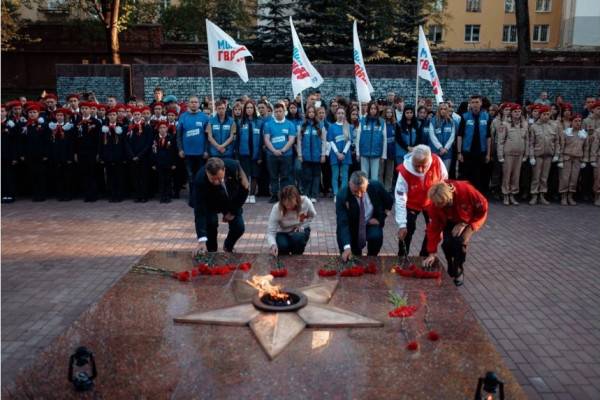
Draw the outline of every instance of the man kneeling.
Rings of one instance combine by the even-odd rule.
[[[224,243],[224,252],[232,252],[235,244],[245,231],[242,206],[246,201],[249,186],[247,178],[237,161],[217,158],[210,158],[204,167],[200,168],[194,180],[194,205],[195,225],[198,241],[196,253],[217,252],[218,213],[223,214],[222,221],[229,224],[229,231]]]
[[[348,260],[351,254],[360,256],[366,244],[369,256],[377,256],[383,244],[383,229],[387,212],[392,208],[394,201],[392,197],[378,181],[370,181],[365,173],[361,171],[356,171],[351,175],[349,183],[341,188],[336,197],[336,211],[337,223],[336,232],[338,245],[344,261]]]
[[[465,181],[447,181],[433,185],[428,192],[428,196],[432,203],[428,208],[428,212],[430,220],[427,226],[427,249],[429,256],[422,262],[426,266],[430,266],[435,262],[437,247],[443,234],[442,248],[447,261],[448,273],[454,280],[455,286],[463,285],[463,265],[466,259],[467,247],[473,233],[481,228],[485,222],[487,216],[488,204],[486,198],[471,185]]]

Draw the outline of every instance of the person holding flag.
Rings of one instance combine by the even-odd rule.
[[[316,88],[323,83],[323,79],[317,70],[313,67],[305,53],[301,43],[294,27],[292,18],[290,15],[290,26],[291,30],[293,47],[292,60],[292,82],[293,96],[295,97],[304,90],[311,87]]]

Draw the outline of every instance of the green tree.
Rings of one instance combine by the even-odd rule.
[[[21,17],[18,9],[22,6],[30,6],[29,1],[13,0],[1,0],[1,47],[2,51],[13,50],[16,42],[26,42],[39,41],[39,39],[32,38],[28,35],[21,32],[21,28],[24,26],[25,22]]]
[[[260,3],[257,14],[257,23],[256,38],[252,43],[251,49],[257,61],[272,63],[283,63],[288,62],[291,58],[292,47],[291,42],[291,33],[289,23],[289,10],[290,5],[279,1],[270,0]]]

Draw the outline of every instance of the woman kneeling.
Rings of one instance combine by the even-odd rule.
[[[273,256],[294,254],[292,255],[303,254],[305,248],[310,236],[310,228],[307,224],[316,216],[316,212],[312,203],[308,197],[301,195],[295,186],[290,185],[283,188],[280,193],[279,202],[273,205],[269,218],[268,224],[267,239],[270,246],[270,251]]]

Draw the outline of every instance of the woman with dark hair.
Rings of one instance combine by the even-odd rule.
[[[257,119],[256,107],[253,101],[249,100],[244,104],[242,117],[239,123],[240,132],[237,138],[237,149],[238,159],[243,170],[246,174],[250,183],[250,190],[247,202],[252,204],[256,203],[257,182],[260,176],[260,165],[262,161],[262,145],[261,124]]]
[[[429,145],[429,135],[433,128],[429,114],[426,106],[418,106],[416,115],[417,121],[417,128],[419,141],[420,142],[416,144],[424,144]]]
[[[411,151],[413,147],[414,147],[422,142],[419,136],[420,132],[417,127],[417,120],[414,111],[414,106],[408,105],[403,109],[402,118],[395,132],[395,141],[396,145],[395,154],[395,164],[398,165],[403,164],[404,156]]]
[[[371,101],[368,106],[367,111],[367,115],[361,119],[360,131],[356,138],[358,145],[358,151],[361,161],[361,170],[367,174],[368,179],[374,180],[378,180],[379,176],[379,169],[380,159],[387,159],[386,149],[387,145],[386,140],[386,125],[384,120],[380,117],[377,102]]]
[[[320,123],[316,118],[316,110],[314,106],[309,106],[306,111],[306,119],[300,127],[296,147],[298,158],[302,166],[302,187],[303,193],[309,197],[312,203],[316,203],[316,199],[319,193],[319,188],[321,177],[321,164],[325,163],[325,157],[327,153],[326,138],[326,134],[325,129],[321,127]]]
[[[335,123],[336,121],[336,114],[338,107],[339,109],[339,104],[337,100],[336,99],[332,99],[329,105],[329,109],[327,113],[326,121],[330,124]]]
[[[279,196],[279,202],[273,205],[268,221],[267,238],[270,248],[270,253],[274,256],[303,254],[305,248],[310,236],[310,231],[309,222],[316,216],[316,212],[312,203],[309,198],[305,196],[301,196],[297,188],[290,184],[282,189]]]
[[[379,177],[380,182],[382,183],[387,191],[391,193],[393,190],[395,178],[395,141],[396,121],[394,109],[390,106],[386,106],[384,110],[383,115],[386,126],[386,159],[382,161],[380,166]]]

